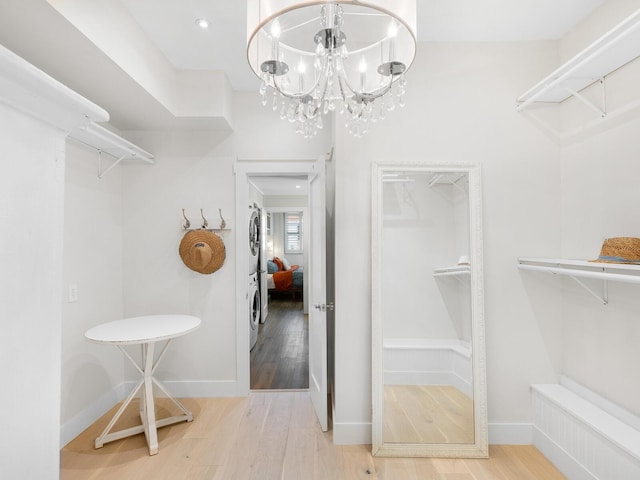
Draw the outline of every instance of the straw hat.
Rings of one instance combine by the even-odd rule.
[[[205,230],[199,229],[187,232],[180,243],[179,249],[179,253],[185,265],[189,268],[199,273],[208,274],[215,272],[223,265],[225,258],[225,247],[221,238],[213,232]]]
[[[596,262],[612,263],[635,264],[640,264],[640,238],[630,237],[618,237],[614,238],[605,239],[598,259],[591,261]]]

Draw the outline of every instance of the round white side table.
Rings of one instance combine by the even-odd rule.
[[[95,440],[95,447],[100,448],[106,443],[144,432],[148,446],[150,456],[158,453],[157,428],[184,421],[191,422],[194,416],[175,398],[167,390],[153,375],[167,348],[172,339],[186,334],[198,329],[202,321],[195,316],[185,315],[150,315],[123,319],[102,324],[85,331],[85,338],[92,342],[117,346],[123,354],[134,366],[142,378],[124,402],[100,436]],[[141,425],[114,432],[110,432],[115,424],[139,390],[140,392],[140,409]],[[153,383],[184,413],[180,415],[159,419],[155,418],[155,405],[153,393]],[[142,361],[140,366],[123,347],[137,344],[141,345]],[[157,359],[154,360],[156,342],[165,342]]]

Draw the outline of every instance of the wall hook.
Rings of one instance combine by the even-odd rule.
[[[182,212],[183,216],[185,220],[185,221],[182,227],[183,227],[184,230],[188,230],[190,228],[191,224],[191,223],[185,214],[185,210],[183,207]]]
[[[204,216],[203,213],[203,209],[201,208],[200,210],[203,221],[201,229],[206,229],[208,226],[208,222]]]
[[[221,220],[220,223],[219,227],[220,229],[224,229],[226,226],[226,222],[221,213],[221,208],[219,208],[219,215]]]

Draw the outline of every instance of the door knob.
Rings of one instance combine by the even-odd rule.
[[[329,310],[333,311],[334,309],[335,308],[333,303],[328,303],[330,304],[315,304],[314,307],[316,310],[323,311],[323,312]]]

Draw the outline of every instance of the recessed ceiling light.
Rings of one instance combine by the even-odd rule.
[[[199,18],[195,20],[195,24],[199,27],[203,29],[207,29],[209,27],[209,23],[207,19],[203,18]]]
[[[296,189],[300,189],[302,187],[300,185],[296,185],[295,187]]]

